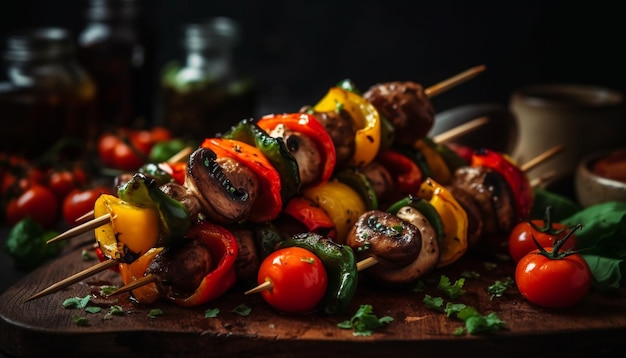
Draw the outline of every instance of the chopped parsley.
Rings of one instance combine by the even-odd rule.
[[[353,336],[370,336],[374,330],[379,328],[393,321],[393,318],[389,316],[385,316],[378,318],[373,312],[373,307],[370,305],[361,305],[353,317],[350,319],[337,324],[338,327],[344,329],[353,329]]]
[[[514,282],[512,278],[508,277],[503,281],[497,281],[493,284],[489,286],[488,285],[487,291],[490,295],[491,299],[502,296],[506,290],[514,285]]]
[[[456,281],[452,284],[450,280],[447,276],[441,275],[437,288],[444,293],[451,299],[455,299],[465,294],[466,293],[463,287],[465,282],[465,278],[461,278]]]
[[[160,309],[152,309],[148,312],[147,316],[150,318],[156,318],[158,316],[163,315],[163,311]]]
[[[88,295],[82,298],[78,297],[74,297],[66,299],[63,303],[64,308],[73,308],[80,309],[85,308],[91,299],[91,295]]]
[[[205,310],[204,314],[204,318],[213,318],[217,317],[220,311],[219,308],[211,308],[213,309],[209,309]]]
[[[232,312],[242,316],[247,316],[251,313],[252,309],[246,305],[245,304],[241,304],[237,306],[230,312]]]

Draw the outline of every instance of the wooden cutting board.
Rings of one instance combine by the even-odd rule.
[[[480,273],[480,278],[466,280],[464,288],[468,293],[453,301],[473,306],[483,314],[494,312],[506,323],[506,328],[491,335],[452,335],[462,323],[426,308],[422,301],[425,294],[437,297],[446,297],[433,286],[421,293],[410,289],[381,289],[369,285],[363,271],[361,285],[347,313],[328,317],[318,313],[302,316],[282,315],[272,311],[259,295],[243,295],[248,285],[241,284],[216,301],[197,308],[181,308],[169,302],[161,302],[148,306],[138,306],[130,302],[127,295],[105,299],[96,295],[101,285],[121,285],[116,272],[108,270],[51,295],[24,303],[25,299],[53,283],[93,265],[95,261],[82,261],[80,252],[93,241],[73,242],[62,256],[28,275],[0,296],[0,352],[10,356],[52,356],[165,357],[169,356],[288,357],[319,357],[321,351],[325,357],[367,357],[396,355],[415,356],[430,354],[441,356],[484,354],[490,356],[538,356],[561,357],[619,355],[626,350],[626,290],[610,296],[592,292],[578,306],[566,311],[545,310],[528,304],[515,288],[511,288],[501,297],[491,299],[486,288],[495,282],[512,276],[513,267],[511,263],[489,260],[490,265],[477,256],[469,254],[452,266],[432,273],[426,281],[437,281],[443,273],[455,282],[465,270]],[[389,325],[370,336],[354,336],[352,331],[338,328],[337,323],[350,318],[362,303],[372,305],[377,316],[389,316],[394,319]],[[90,305],[103,307],[101,312],[90,314],[80,309],[63,308],[64,299],[96,294]],[[125,314],[106,317],[110,306],[115,304],[123,306]],[[233,309],[242,304],[252,309],[246,317],[235,313]],[[217,318],[204,318],[204,311],[214,307],[220,310]],[[75,316],[85,316],[90,324],[82,327],[72,321]],[[163,315],[150,318],[147,313],[154,308],[162,309]]]

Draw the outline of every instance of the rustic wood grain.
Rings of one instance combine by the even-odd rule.
[[[485,265],[484,259],[470,254],[451,267],[433,272],[427,280],[434,283],[443,273],[453,280],[458,279],[463,271],[477,271],[481,277],[465,280],[466,295],[452,301],[472,305],[484,314],[495,312],[506,322],[506,329],[487,336],[455,336],[451,333],[462,323],[426,308],[422,301],[425,294],[445,297],[432,286],[424,292],[416,292],[409,288],[383,289],[370,284],[364,271],[358,292],[348,311],[343,315],[327,316],[316,313],[303,316],[280,315],[271,310],[258,295],[243,295],[244,291],[252,286],[243,283],[216,301],[197,308],[181,308],[169,302],[161,302],[148,306],[136,305],[130,302],[127,295],[105,299],[97,295],[100,285],[121,285],[117,272],[107,270],[57,293],[24,303],[25,299],[53,283],[96,263],[80,260],[81,245],[76,245],[62,256],[28,275],[0,296],[0,347],[5,355],[18,357],[51,356],[167,357],[171,356],[282,357],[319,357],[321,351],[325,357],[409,355],[433,354],[440,356],[469,353],[513,357],[522,355],[560,357],[619,355],[626,349],[626,294],[624,290],[610,296],[592,292],[577,307],[564,311],[554,311],[537,308],[524,301],[515,288],[509,289],[503,297],[490,299],[486,286],[512,275],[512,263],[488,260],[496,266]],[[367,337],[353,335],[352,331],[338,328],[337,323],[349,318],[361,304],[371,304],[378,316],[388,315],[394,319],[388,326]],[[64,299],[83,296],[94,294],[91,305],[100,305],[101,313],[89,314],[77,309],[67,309],[62,306]],[[126,314],[104,319],[109,307],[114,304],[122,305]],[[231,311],[241,303],[253,308],[250,316],[241,316]],[[204,311],[209,308],[220,308],[218,318],[204,318]],[[73,316],[83,316],[89,319],[89,326],[79,326],[72,321]],[[152,308],[160,308],[164,314],[150,319],[147,314]]]

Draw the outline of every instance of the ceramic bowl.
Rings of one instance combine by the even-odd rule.
[[[575,191],[578,202],[584,207],[588,207],[597,204],[610,201],[619,201],[626,202],[626,182],[605,178],[594,173],[592,169],[594,164],[600,159],[609,155],[612,151],[601,151],[588,155],[581,160],[577,168],[575,176]]]
[[[626,145],[626,117],[624,95],[618,91],[598,86],[571,84],[536,84],[518,88],[511,94],[509,106],[517,119],[519,132],[518,144],[512,157],[519,163],[525,163],[542,153],[556,146],[564,146],[559,154],[540,164],[540,168],[529,173],[531,179],[553,171],[557,177],[574,177],[578,165],[585,156],[595,152],[620,147]]]

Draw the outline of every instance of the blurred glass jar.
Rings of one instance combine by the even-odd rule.
[[[3,54],[3,68],[0,78],[0,151],[23,155],[29,158],[34,158],[40,155],[63,137],[76,140],[81,145],[93,145],[95,141],[95,86],[91,78],[75,59],[75,48],[72,36],[67,30],[60,28],[40,28],[17,31],[6,36],[6,44]]]
[[[153,96],[156,92],[156,75],[152,79],[151,64],[154,60],[153,48],[145,29],[139,0],[87,0],[84,27],[78,36],[78,59],[94,79],[97,89],[98,116],[102,129],[118,126],[146,125],[152,121]]]
[[[164,67],[161,78],[162,101],[162,122],[177,136],[193,139],[201,139],[214,136],[227,130],[242,119],[253,117],[256,106],[257,94],[255,82],[252,78],[238,71],[234,63],[233,50],[238,40],[239,34],[238,25],[232,19],[217,16],[206,23],[189,24],[184,27],[182,46],[185,52],[183,61],[173,60]]]

